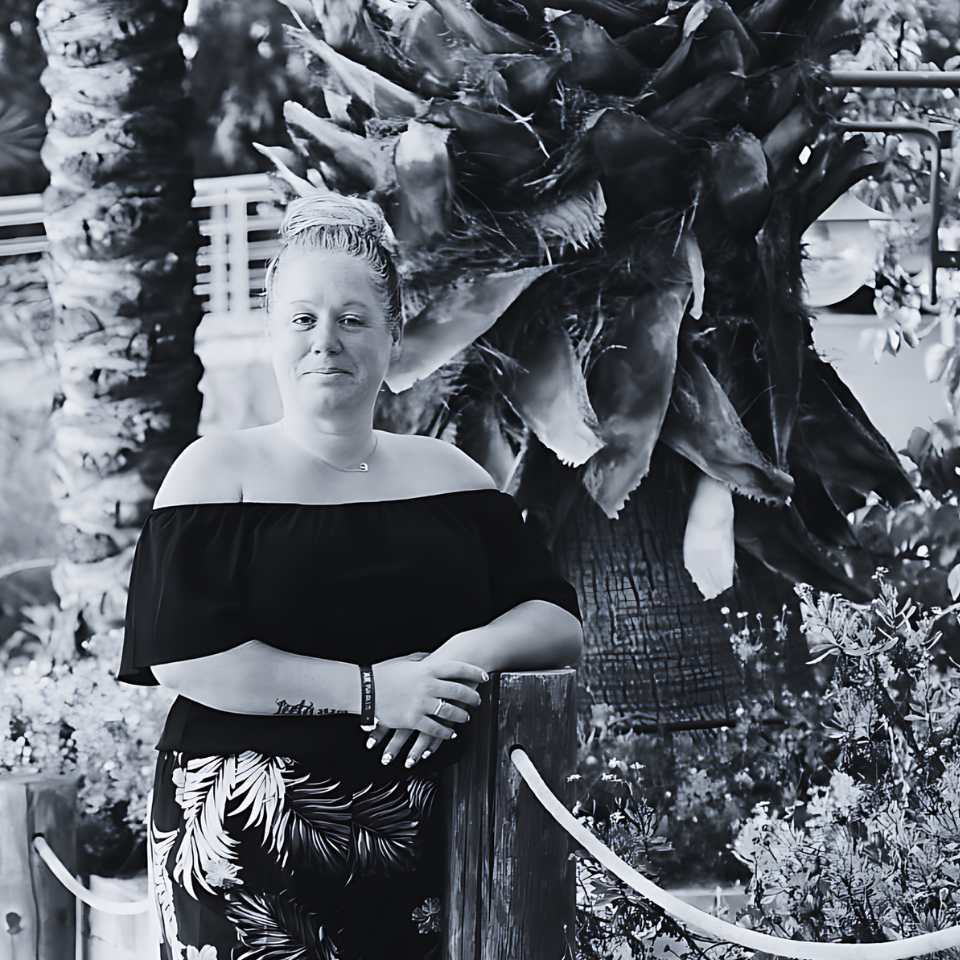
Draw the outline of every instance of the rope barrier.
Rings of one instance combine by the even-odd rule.
[[[861,944],[842,944],[790,940],[741,927],[706,913],[663,890],[638,872],[609,849],[575,818],[547,787],[527,753],[519,746],[510,751],[513,764],[536,798],[552,817],[586,850],[602,865],[643,896],[659,906],[669,915],[686,926],[723,942],[733,943],[779,957],[801,960],[904,960],[960,946],[960,926],[953,926],[941,931],[888,942]]]
[[[105,898],[92,892],[81,884],[62,863],[42,836],[36,836],[33,842],[34,848],[52,872],[72,894],[87,905],[104,912],[120,915],[132,915],[146,912],[150,907],[151,901],[150,897],[137,901],[116,901]]]
[[[0,567],[0,579],[3,579],[14,574],[24,571],[54,566],[57,562],[56,558],[41,558],[31,560],[14,562]]]

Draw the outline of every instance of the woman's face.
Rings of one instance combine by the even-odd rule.
[[[285,251],[277,267],[270,293],[268,327],[273,363],[286,415],[295,409],[309,415],[343,417],[370,416],[389,364],[400,352],[400,330],[390,328],[370,267],[364,260],[347,253],[315,251]]]

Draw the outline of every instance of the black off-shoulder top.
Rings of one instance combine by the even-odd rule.
[[[513,498],[491,488],[385,501],[313,505],[247,502],[171,506],[155,510],[147,518],[133,561],[119,680],[136,684],[157,684],[150,666],[223,652],[253,638],[290,653],[361,664],[436,649],[454,633],[484,625],[525,600],[542,599],[580,616],[575,589],[560,576],[550,554],[527,530]],[[253,751],[314,762],[376,765],[374,753],[365,751],[357,715],[307,717],[246,715],[217,711],[181,696],[173,704],[157,749],[208,755]],[[462,751],[468,738],[459,738],[417,767],[450,764]]]

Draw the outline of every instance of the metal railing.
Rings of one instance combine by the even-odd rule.
[[[203,322],[204,336],[242,336],[258,326],[259,295],[263,286],[266,264],[279,250],[277,232],[283,212],[272,204],[273,196],[266,173],[196,180],[193,206],[201,213],[200,232],[209,242],[197,252],[198,273],[195,291],[203,301],[207,315]]]

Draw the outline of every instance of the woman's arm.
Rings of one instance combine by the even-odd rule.
[[[253,639],[221,653],[151,667],[156,678],[163,685],[192,700],[221,711],[241,714],[310,716],[361,712],[360,672],[356,664],[299,655],[283,651]],[[375,664],[376,712],[384,723],[429,732],[433,736],[449,738],[452,731],[431,716],[438,698],[473,705],[480,699],[473,688],[485,678],[481,668],[446,657],[427,661],[399,658]],[[461,723],[468,718],[466,711],[451,706],[445,719]]]
[[[499,671],[549,669],[576,663],[580,656],[583,642],[581,624],[574,615],[553,603],[540,600],[531,600],[521,603],[484,626],[456,634],[425,658],[424,662],[452,660],[472,664],[486,672]],[[386,764],[399,755],[412,733],[412,728],[395,727],[384,722],[367,741],[368,750],[386,741],[382,762]],[[443,740],[422,731],[407,754],[405,762],[407,768],[436,751]],[[477,703],[479,698],[458,701],[470,705]]]
[[[356,665],[298,655],[282,651],[256,640],[252,640],[226,651],[194,659],[154,665],[151,669],[161,684],[192,700],[221,711],[254,715],[360,713],[360,675]]]
[[[521,603],[484,626],[455,634],[427,658],[454,659],[474,664],[487,672],[521,670],[551,669],[576,663],[581,654],[583,639],[581,625],[575,616],[556,604],[540,600],[531,600]]]

